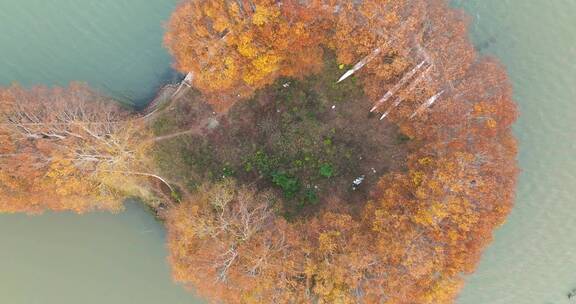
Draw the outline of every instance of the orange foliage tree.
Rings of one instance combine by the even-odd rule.
[[[139,144],[145,135],[137,120],[129,119],[129,113],[84,85],[73,83],[67,88],[50,88],[38,87],[27,90],[16,85],[0,90],[0,139],[2,143],[0,158],[0,193],[2,197],[0,212],[40,212],[44,210],[72,210],[78,212],[100,209],[116,211],[122,208],[121,198],[127,195],[140,195],[150,199],[151,195],[142,182],[140,171],[146,167],[145,147]]]
[[[345,203],[337,200],[307,218],[289,222],[276,215],[279,197],[228,181],[205,186],[165,212],[171,263],[175,279],[195,288],[211,300],[232,303],[377,303],[398,304],[421,303],[451,303],[464,283],[462,275],[473,271],[496,226],[502,224],[512,205],[516,178],[516,143],[510,129],[517,115],[507,77],[500,65],[491,59],[479,58],[467,38],[467,18],[460,12],[449,8],[445,0],[366,0],[360,1],[302,0],[202,0],[182,2],[170,20],[166,41],[180,71],[194,73],[193,84],[222,110],[282,76],[301,77],[321,69],[324,48],[333,49],[340,63],[350,68],[339,81],[355,76],[363,85],[367,96],[375,102],[373,108],[357,110],[378,112],[382,117],[396,124],[414,142],[406,171],[384,174],[367,202],[356,213],[348,210]],[[39,212],[46,209],[84,211],[98,209],[120,210],[119,196],[129,194],[153,197],[141,177],[160,178],[151,173],[145,150],[150,142],[140,120],[128,118],[128,114],[84,86],[74,84],[65,89],[35,88],[27,91],[16,86],[0,90],[0,212]]]
[[[311,10],[296,0],[279,2],[272,0],[240,0],[236,1],[216,0],[204,0],[200,1],[184,1],[177,9],[170,20],[164,42],[176,60],[176,68],[185,73],[193,72],[193,84],[208,96],[208,100],[221,110],[228,108],[236,100],[249,97],[255,90],[271,83],[280,76],[302,77],[320,69],[322,65],[323,51],[321,45],[326,42],[326,33],[329,29],[328,23],[317,15],[318,10]]]
[[[166,215],[170,258],[175,279],[195,288],[198,292],[215,301],[231,303],[304,303],[315,301],[322,303],[355,303],[357,296],[350,291],[370,289],[367,278],[367,272],[378,258],[369,247],[371,234],[360,233],[362,224],[346,213],[328,212],[317,218],[305,223],[287,223],[284,219],[276,217],[273,209],[278,203],[278,198],[268,192],[257,192],[253,189],[237,185],[231,179],[222,183],[204,186],[189,200],[169,210]]]
[[[246,273],[249,263],[239,258],[233,262],[236,275],[219,281],[213,262],[219,258],[217,251],[204,249],[211,242],[193,230],[183,237],[184,231],[208,218],[219,218],[203,204],[191,203],[172,211],[168,227],[173,257],[176,251],[180,258],[171,260],[180,281],[192,283],[211,298],[233,303],[267,302],[282,303],[451,303],[463,284],[462,274],[473,272],[483,250],[490,241],[493,229],[503,223],[512,206],[516,177],[516,143],[510,130],[517,115],[506,73],[494,60],[478,57],[467,37],[467,18],[462,12],[449,8],[445,0],[415,0],[387,1],[366,0],[362,1],[232,1],[225,5],[220,1],[185,1],[173,16],[166,39],[180,70],[194,72],[197,87],[205,93],[240,93],[242,98],[281,75],[293,76],[304,75],[317,68],[314,63],[300,74],[286,71],[280,66],[266,62],[273,72],[256,68],[249,54],[255,54],[253,59],[265,58],[270,50],[282,55],[279,61],[293,65],[306,64],[299,55],[284,51],[286,41],[300,40],[299,33],[290,32],[284,39],[266,40],[269,24],[281,24],[286,20],[307,24],[310,33],[322,30],[307,47],[334,49],[339,62],[351,67],[339,81],[344,81],[352,75],[361,81],[367,95],[375,102],[372,111],[394,123],[417,144],[409,159],[407,172],[394,172],[383,176],[359,217],[326,209],[310,219],[289,223],[270,217],[268,228],[257,232],[251,237],[272,245],[281,240],[291,255],[279,254],[283,259],[267,256],[268,271]],[[207,62],[218,57],[220,65],[228,55],[234,58],[234,74],[221,73]],[[247,14],[236,23],[228,21],[230,7],[242,7]],[[198,274],[194,263],[186,264],[183,257],[203,259],[210,269]],[[261,82],[251,80],[254,72],[267,78]],[[210,77],[227,80],[209,81],[213,88],[202,83]],[[186,225],[179,217],[197,216]],[[263,248],[248,241],[246,248]],[[320,57],[307,55],[318,63]],[[276,21],[259,24],[261,19]],[[284,33],[279,26],[274,33]],[[268,234],[271,230],[285,233]],[[242,24],[233,28],[229,23]]]
[[[195,196],[168,211],[166,218],[170,256],[169,259],[173,267],[173,273],[176,280],[193,286],[198,292],[211,298],[232,302],[260,303],[265,302],[284,302],[300,294],[291,292],[293,287],[288,284],[291,277],[303,272],[302,262],[304,258],[300,252],[289,250],[300,246],[293,243],[298,240],[293,228],[275,217],[272,207],[277,199],[270,193],[257,193],[252,189],[237,186],[233,181],[229,180],[221,184],[202,187]]]

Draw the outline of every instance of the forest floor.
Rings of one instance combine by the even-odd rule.
[[[382,175],[390,171],[404,171],[410,139],[400,133],[396,126],[368,114],[372,104],[364,95],[361,87],[353,77],[337,85],[336,81],[341,72],[333,58],[327,58],[322,73],[299,80],[285,78],[258,92],[251,99],[239,102],[225,114],[217,114],[203,101],[198,93],[191,91],[175,102],[154,121],[153,128],[157,139],[154,149],[155,159],[163,176],[187,187],[186,191],[192,191],[202,183],[232,177],[241,183],[254,185],[261,189],[272,189],[284,197],[284,204],[277,209],[287,218],[312,213],[326,202],[337,198],[353,205],[366,201],[372,187]]]

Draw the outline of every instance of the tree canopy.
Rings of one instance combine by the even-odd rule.
[[[140,139],[148,137],[138,120],[131,118],[129,112],[120,108],[117,103],[91,90],[83,84],[73,83],[68,88],[55,88],[35,87],[27,90],[16,85],[0,90],[0,131],[2,142],[2,151],[0,155],[0,193],[2,197],[0,212],[26,212],[35,213],[47,210],[69,210],[80,212],[101,209],[116,211],[122,209],[122,198],[133,195],[151,198],[140,172],[148,166],[145,154],[146,147]]]
[[[292,193],[298,182],[283,171],[264,173],[250,185],[227,178],[207,179],[194,191],[169,182],[157,174],[159,159],[151,156],[150,148],[160,146],[145,118],[118,107],[105,97],[78,83],[65,88],[23,88],[16,86],[0,89],[0,212],[16,212],[116,210],[122,209],[121,198],[131,195],[148,199],[166,221],[170,262],[175,280],[195,289],[213,302],[238,303],[452,303],[463,284],[463,276],[474,271],[482,252],[491,240],[493,230],[503,223],[512,206],[517,173],[516,143],[510,128],[518,115],[506,73],[494,59],[478,56],[467,36],[467,16],[449,7],[445,0],[374,0],[352,1],[328,0],[185,0],[178,6],[169,23],[164,42],[174,56],[176,69],[193,75],[192,83],[203,99],[225,114],[237,102],[246,101],[259,90],[265,93],[257,105],[264,107],[283,100],[282,92],[304,99],[338,99],[318,81],[313,89],[287,90],[291,81],[272,87],[274,94],[266,94],[265,88],[279,79],[302,79],[326,70],[324,58],[333,53],[342,76],[331,87],[359,84],[370,102],[369,108],[355,100],[345,124],[352,126],[360,119],[397,126],[410,146],[406,163],[379,177],[366,200],[356,205],[334,194],[314,211],[296,218],[283,218],[278,206],[287,198],[261,185],[260,180],[265,177]],[[263,126],[261,134],[273,134],[270,126],[287,121],[298,123],[315,113],[294,102],[291,109],[278,108],[271,121],[249,121]],[[158,137],[168,139],[208,128],[218,117],[186,117],[188,130]],[[281,142],[281,147],[300,147],[290,142],[304,138],[296,133],[289,136],[284,125],[280,137],[263,139]],[[335,170],[328,164],[318,162],[318,178],[331,178]],[[248,163],[270,167],[265,153],[257,154]],[[182,148],[184,163],[207,162],[211,155],[198,160]],[[226,140],[249,141],[241,131]],[[383,136],[376,131],[354,135],[359,138]],[[191,122],[208,120],[207,126],[192,126]],[[179,116],[169,108],[166,115]],[[289,159],[289,166],[302,164]],[[225,135],[215,133],[221,143]]]
[[[231,303],[268,302],[283,303],[308,302],[331,303],[445,303],[453,301],[463,282],[462,275],[474,271],[482,251],[490,241],[493,229],[502,223],[511,208],[516,179],[516,144],[510,129],[517,115],[508,80],[501,66],[492,59],[479,57],[467,37],[467,17],[441,0],[363,1],[184,1],[173,15],[166,38],[167,45],[175,57],[178,70],[194,73],[196,87],[206,95],[219,93],[238,98],[226,99],[226,103],[239,101],[281,76],[301,77],[316,72],[321,52],[333,49],[341,66],[348,70],[339,81],[360,81],[366,93],[373,101],[373,108],[357,110],[378,113],[380,117],[396,124],[415,143],[405,170],[383,175],[359,216],[347,210],[345,202],[335,202],[313,217],[294,222],[269,219],[269,226],[234,248],[262,248],[251,241],[256,239],[278,249],[277,254],[259,258],[252,253],[238,251],[229,268],[235,273],[225,278],[217,275],[219,268],[210,263],[212,272],[195,273],[192,269],[182,275],[183,263],[180,254],[208,262],[229,255],[229,249],[211,247],[210,236],[190,230],[184,237],[178,217],[194,214],[198,217],[191,222],[202,223],[217,216],[211,204],[188,203],[195,211],[174,209],[168,224],[171,248],[178,247],[178,258],[173,254],[171,260],[180,281],[191,283],[212,299],[221,299]],[[247,256],[266,261],[270,268],[255,271]],[[242,203],[257,208],[260,199]],[[289,66],[307,66],[293,72]],[[283,233],[268,234],[281,226]],[[211,86],[203,82],[210,77]],[[307,29],[299,32],[300,25]],[[314,53],[302,52],[303,48]]]
[[[212,103],[224,110],[237,99],[249,97],[257,89],[270,84],[280,76],[299,77],[321,69],[323,50],[321,46],[325,41],[325,32],[329,30],[328,24],[306,5],[298,1],[286,1],[279,5],[277,1],[269,0],[245,1],[205,0],[182,2],[171,18],[165,38],[165,43],[176,59],[176,68],[185,73],[194,72],[193,84],[204,92]]]

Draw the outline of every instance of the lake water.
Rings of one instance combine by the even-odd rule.
[[[471,35],[483,53],[497,55],[508,68],[522,116],[514,128],[520,142],[520,164],[523,170],[520,180],[516,205],[508,221],[496,234],[495,241],[484,255],[477,273],[471,276],[457,304],[555,304],[570,303],[566,295],[576,284],[576,221],[574,212],[576,201],[576,24],[576,0],[453,0],[454,5],[463,7],[474,16]],[[36,217],[21,215],[0,215],[0,303],[20,304],[131,303],[201,303],[172,282],[165,259],[163,227],[141,208],[132,204],[126,212],[118,215],[98,213],[79,216],[68,214],[48,214]],[[65,84],[71,80],[84,80],[116,97],[142,104],[163,82],[175,77],[170,68],[170,58],[161,47],[162,25],[178,0],[0,0],[0,85],[16,81],[26,84]]]
[[[171,280],[169,267],[166,260],[164,228],[139,205],[131,204],[126,212],[117,215],[97,213],[80,216],[69,214],[47,214],[35,217],[23,215],[0,215],[0,303],[4,304],[159,304],[186,304],[203,303]],[[28,85],[38,84],[65,85],[72,80],[82,80],[118,98],[141,103],[149,98],[162,83],[174,76],[170,68],[170,57],[162,47],[163,25],[176,5],[176,0],[0,0],[0,86],[16,81]]]
[[[181,304],[204,303],[172,282],[167,262],[163,226],[137,203],[130,203],[126,212],[116,215],[105,213],[95,213],[79,216],[74,214],[52,213],[32,218],[25,215],[0,216],[0,303],[13,304]]]
[[[94,87],[111,94],[124,101],[142,104],[153,96],[162,83],[176,77],[170,66],[171,59],[162,46],[163,24],[168,18],[179,0],[0,0],[0,85],[17,81],[26,85],[40,84],[53,85],[65,85],[71,81],[78,80],[88,82]]]
[[[515,98],[519,105],[521,116],[514,128],[520,143],[519,159],[522,170],[515,207],[506,224],[497,232],[494,243],[484,254],[478,270],[469,280],[459,300],[458,304],[552,304],[575,303],[568,300],[567,293],[576,286],[576,0],[458,0],[455,4],[464,7],[475,19],[472,25],[472,37],[484,53],[496,55],[507,67],[515,89]]]

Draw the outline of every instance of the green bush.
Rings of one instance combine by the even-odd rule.
[[[275,185],[280,187],[283,191],[286,198],[292,198],[299,192],[300,188],[300,184],[298,179],[287,174],[283,172],[274,172],[272,175],[272,181]]]
[[[227,163],[222,170],[222,174],[224,178],[229,177],[231,177],[235,175],[235,171],[231,166],[231,165]]]
[[[324,164],[320,167],[319,172],[319,174],[324,177],[327,178],[333,177],[334,171],[333,167],[329,164]]]
[[[306,202],[314,204],[318,203],[319,199],[318,194],[312,189],[307,189],[304,194],[305,196]]]
[[[273,158],[269,157],[269,155],[262,151],[258,151],[258,153],[257,151],[250,162],[252,164],[248,166],[252,167],[251,166],[251,165],[255,166],[262,175],[270,175],[273,171],[274,169],[277,165],[277,163]]]

